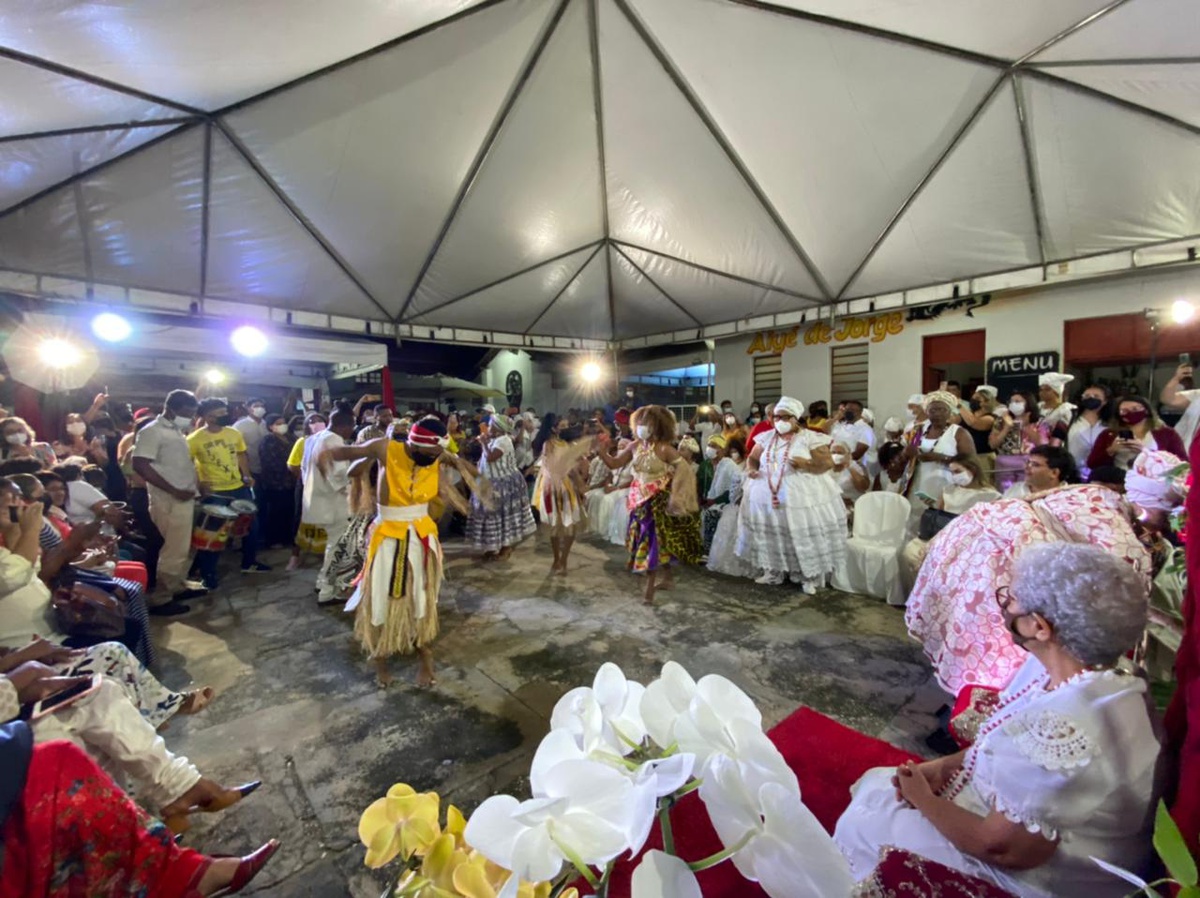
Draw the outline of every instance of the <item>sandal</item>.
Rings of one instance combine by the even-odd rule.
[[[178,713],[191,716],[202,711],[215,699],[215,692],[211,686],[206,686],[184,693],[184,702],[179,706]]]

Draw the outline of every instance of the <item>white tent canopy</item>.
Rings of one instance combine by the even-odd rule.
[[[245,0],[10,3],[0,5],[0,270],[164,293],[415,326],[607,340],[684,330],[1033,267],[1200,236],[1200,4],[1193,0],[452,0]]]

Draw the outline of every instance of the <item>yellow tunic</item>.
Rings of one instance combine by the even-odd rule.
[[[356,612],[355,634],[372,658],[408,652],[431,643],[438,633],[437,601],[442,577],[442,554],[435,521],[429,515],[428,505],[438,494],[440,462],[421,467],[413,462],[404,444],[392,440],[388,446],[380,497],[387,500],[378,506],[364,568],[355,592],[346,607]]]

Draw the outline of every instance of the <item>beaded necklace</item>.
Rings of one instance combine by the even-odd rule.
[[[766,452],[767,460],[767,479],[772,498],[772,508],[780,508],[779,494],[789,465],[790,445],[795,433],[790,433],[785,437],[781,437],[777,432],[772,435],[772,440]],[[772,482],[772,466],[778,460],[778,476]],[[782,458],[776,457],[776,448],[779,443],[783,444]]]

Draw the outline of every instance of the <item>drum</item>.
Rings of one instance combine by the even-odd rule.
[[[303,523],[299,526],[295,542],[297,546],[303,551],[319,555],[324,553],[327,545],[327,532],[323,527],[313,524]]]
[[[225,504],[211,502],[202,504],[198,507],[192,540],[192,547],[199,551],[222,551],[227,541],[234,522],[238,516],[237,512]]]
[[[235,499],[230,502],[229,508],[238,515],[232,526],[232,537],[243,538],[248,534],[252,520],[258,510],[255,502],[245,499]]]

